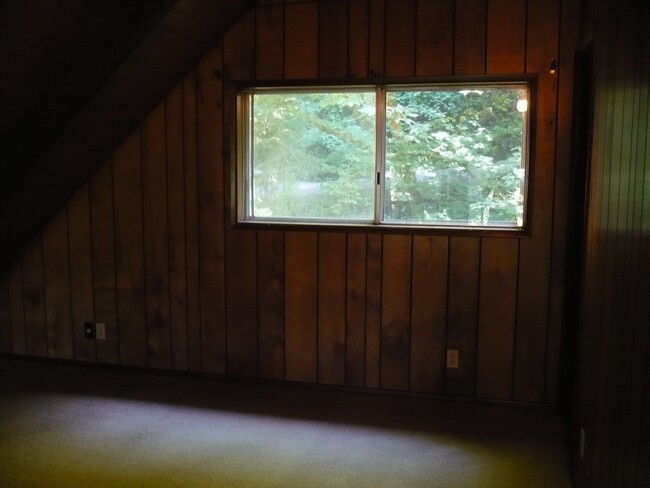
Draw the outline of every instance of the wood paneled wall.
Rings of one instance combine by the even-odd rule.
[[[648,297],[650,282],[650,38],[646,30],[650,20],[650,7],[630,1],[608,1],[597,10],[593,45],[594,59],[594,112],[588,225],[586,238],[584,302],[580,346],[579,384],[573,429],[577,487],[591,488],[612,487],[638,488],[650,486],[650,312]],[[579,430],[584,428],[585,438],[584,460],[579,457]]]
[[[1,350],[9,353],[395,391],[527,402],[557,403],[568,189],[572,76],[578,3],[555,0],[339,0],[318,2],[259,0],[121,145],[0,280]],[[228,225],[231,145],[231,79],[297,79],[496,74],[538,74],[538,102],[533,139],[534,180],[533,231],[532,238],[507,238],[233,229]],[[106,340],[83,340],[82,327],[85,320],[106,323]],[[445,350],[460,350],[460,368],[445,368]],[[560,61],[558,74],[548,73],[552,59]]]

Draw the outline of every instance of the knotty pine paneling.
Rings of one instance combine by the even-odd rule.
[[[555,403],[561,346],[561,300],[562,272],[570,152],[557,141],[569,141],[571,70],[575,39],[576,15],[567,15],[565,2],[534,0],[341,0],[322,2],[258,1],[169,93],[67,206],[67,227],[54,223],[58,232],[45,231],[0,280],[0,348],[13,354],[45,355],[101,362],[448,396]],[[271,229],[246,230],[230,227],[233,170],[232,79],[276,79],[361,78],[377,76],[483,75],[484,74],[538,74],[538,107],[532,139],[534,172],[533,233],[529,238],[493,238],[396,234],[295,231]],[[85,321],[105,322],[107,339],[88,342],[79,332]],[[445,360],[447,348],[459,349],[460,369],[446,369]],[[561,57],[559,74],[548,74],[550,61]],[[65,335],[69,344],[56,342]]]

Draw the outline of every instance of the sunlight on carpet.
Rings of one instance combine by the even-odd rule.
[[[398,430],[180,406],[119,399],[65,395],[29,394],[0,399],[0,409],[5,415],[0,421],[0,478],[5,488],[68,487],[280,487],[379,487],[383,486],[508,487],[566,486],[553,477],[558,473],[542,472],[531,467],[530,457],[534,455],[527,446],[505,441],[502,445],[461,436],[438,435],[430,432]]]

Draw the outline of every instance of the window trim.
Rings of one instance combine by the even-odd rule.
[[[536,74],[495,75],[391,78],[381,77],[358,79],[309,79],[279,80],[252,80],[232,81],[233,104],[231,149],[232,159],[230,188],[231,192],[231,228],[308,231],[361,232],[365,233],[463,236],[486,237],[532,237],[534,194],[533,189],[535,161],[537,78]],[[244,130],[246,117],[252,117],[251,112],[246,112],[248,104],[243,101],[249,90],[263,91],[292,90],[336,90],[365,89],[382,90],[398,88],[427,88],[437,85],[527,85],[529,98],[528,102],[526,132],[521,152],[526,154],[526,170],[524,182],[525,213],[523,227],[475,226],[411,224],[377,221],[377,216],[383,214],[381,193],[385,187],[385,171],[379,172],[380,184],[375,184],[374,205],[378,206],[372,220],[364,221],[340,220],[340,219],[309,221],[300,218],[292,219],[284,218],[277,220],[246,220],[245,168],[250,162],[249,154],[252,135],[247,138]],[[376,145],[381,157],[385,159],[385,121],[377,118],[385,116],[385,110],[380,110],[376,115]],[[384,160],[381,168],[385,168]]]

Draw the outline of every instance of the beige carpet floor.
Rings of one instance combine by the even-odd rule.
[[[0,362],[0,488],[68,487],[111,488],[139,487],[405,487],[570,488],[563,422],[555,412],[545,409],[408,398],[218,381],[213,379],[2,358]]]

